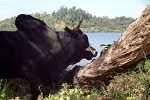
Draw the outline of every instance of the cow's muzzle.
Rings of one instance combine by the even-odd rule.
[[[97,54],[96,48],[95,50],[92,46],[90,46],[86,49],[85,53],[85,57],[87,60],[91,60],[92,58],[97,56],[98,52]]]

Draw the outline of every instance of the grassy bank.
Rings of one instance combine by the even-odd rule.
[[[113,81],[112,79],[110,85],[104,88],[99,89],[93,88],[89,94],[84,94],[84,92],[79,88],[75,88],[71,89],[69,85],[67,83],[63,83],[60,87],[60,90],[56,91],[54,91],[56,86],[54,83],[49,90],[51,94],[43,100],[150,100],[150,60],[145,60],[143,61],[142,61],[133,69],[123,74],[120,74],[114,77]],[[11,99],[11,100],[19,98],[21,100],[28,100],[30,97],[29,83],[23,83],[26,81],[21,81],[15,80],[16,82],[14,83],[22,83],[22,85],[15,84],[11,84],[11,86],[10,86],[10,82],[5,82],[9,84],[2,85],[3,80],[1,83],[0,92],[0,100],[6,100]],[[12,86],[15,85],[17,86]],[[20,87],[20,91],[19,89]]]

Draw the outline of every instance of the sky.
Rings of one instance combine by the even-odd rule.
[[[74,6],[76,6],[76,8],[81,8],[81,9],[86,11],[89,13],[98,17],[107,16],[110,18],[112,18],[122,16],[130,17],[134,18],[138,18],[147,5],[150,5],[150,0],[0,0],[0,20],[4,20],[4,19],[19,15],[20,14],[26,14],[39,13],[46,12],[50,14],[54,11],[56,11],[62,6],[66,7],[71,8]]]

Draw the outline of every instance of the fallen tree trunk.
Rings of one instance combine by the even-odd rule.
[[[85,89],[89,89],[91,87],[96,86],[94,87],[99,87],[103,85],[103,83],[107,84],[109,81],[116,73],[125,71],[125,70],[135,66],[139,61],[145,58],[149,55],[150,55],[150,6],[148,6],[143,12],[141,16],[135,21],[131,24],[129,26],[122,36],[121,36],[119,40],[115,42],[106,50],[95,60],[89,64],[86,65],[79,70],[75,75],[73,81],[74,86],[77,87],[79,86]]]

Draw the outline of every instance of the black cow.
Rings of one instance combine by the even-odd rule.
[[[44,84],[45,85],[50,85],[50,83],[55,81],[58,80],[61,72],[68,67],[68,65],[74,64],[80,61],[80,60],[84,58],[89,60],[96,56],[97,54],[96,50],[90,46],[87,35],[84,34],[79,28],[82,21],[80,21],[77,27],[72,30],[67,27],[65,27],[64,32],[57,32],[48,27],[44,22],[29,15],[26,15],[22,14],[18,16],[17,17],[15,23],[18,30],[13,32],[7,31],[1,31],[0,34],[0,79],[19,78],[23,78],[29,80],[30,82],[32,97],[33,99],[37,99],[38,95],[43,93]]]

